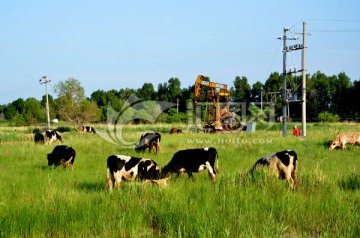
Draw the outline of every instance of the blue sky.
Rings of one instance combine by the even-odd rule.
[[[46,74],[51,81],[49,85],[50,93],[55,97],[53,90],[54,85],[71,77],[76,78],[85,89],[86,96],[99,89],[104,90],[127,88],[139,88],[146,82],[152,83],[156,91],[159,83],[167,82],[172,77],[179,78],[184,88],[194,84],[197,75],[202,74],[210,77],[211,81],[232,85],[236,76],[246,76],[251,85],[257,81],[264,83],[271,72],[282,72],[282,41],[275,39],[282,34],[284,27],[290,27],[289,37],[295,36],[293,33],[302,31],[302,20],[307,21],[307,32],[312,34],[307,37],[307,72],[312,74],[319,70],[327,75],[332,75],[344,72],[353,80],[360,80],[360,1],[327,1],[319,0],[287,1],[283,0],[269,1],[262,0],[186,1],[129,1],[55,0],[49,1],[31,0],[0,0],[0,28],[2,32],[0,40],[0,104],[10,103],[20,97],[24,99],[31,97],[41,99],[45,92],[45,86],[39,84],[39,79]],[[288,55],[288,65],[301,68],[301,55],[299,51]],[[301,43],[299,39],[288,44]]]

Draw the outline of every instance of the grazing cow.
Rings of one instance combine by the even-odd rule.
[[[82,132],[93,133],[95,134],[96,132],[94,128],[95,127],[89,126],[82,126]]]
[[[216,173],[218,170],[218,164],[214,168],[215,161],[218,156],[217,150],[214,148],[201,148],[197,149],[193,149],[181,150],[175,153],[171,160],[162,170],[162,177],[166,177],[172,173],[177,173],[179,178],[180,174],[186,172],[191,179],[192,177],[192,172],[202,173],[207,167],[209,175],[213,181],[216,181]],[[218,159],[216,162],[218,163]]]
[[[358,147],[360,143],[360,133],[358,132],[352,133],[348,132],[350,133],[342,133],[337,135],[335,140],[330,144],[329,149],[332,150],[337,147],[339,147],[341,146],[344,151],[346,148],[346,144],[356,144]]]
[[[154,160],[143,158],[139,158],[123,155],[110,155],[107,160],[107,173],[106,182],[111,192],[114,186],[120,187],[121,180],[130,181],[134,181],[136,178],[140,180],[154,180],[158,179],[160,174],[158,166]]]
[[[155,154],[156,154],[160,148],[161,134],[157,132],[145,132],[147,133],[143,133],[140,139],[139,144],[136,145],[135,150],[137,152],[145,151],[148,147],[150,153],[152,149]]]
[[[205,125],[203,129],[204,133],[215,133],[216,131],[216,130],[215,126],[211,125],[207,124],[209,125]]]
[[[170,133],[171,134],[178,134],[182,133],[182,130],[180,129],[175,128],[171,128]]]
[[[39,133],[35,133],[34,138],[35,144],[39,144],[39,143],[43,144],[45,143],[45,139],[43,134]]]
[[[64,168],[70,168],[72,169],[75,158],[76,153],[74,149],[72,147],[64,145],[58,145],[53,149],[52,153],[51,153],[47,155],[48,163],[49,166],[54,165],[55,168],[61,164],[62,164]]]
[[[62,142],[62,140],[61,136],[59,132],[54,130],[46,130],[46,139],[49,144],[51,144],[53,142],[58,140],[58,141]]]
[[[285,151],[278,152],[264,157],[260,159],[256,162],[252,168],[249,173],[253,174],[254,171],[260,166],[267,166],[272,168],[275,172],[279,178],[287,180],[289,184],[291,189],[294,189],[297,182],[296,175],[297,160],[297,155],[295,151],[291,150],[283,150]]]

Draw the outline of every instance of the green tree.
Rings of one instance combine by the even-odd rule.
[[[136,95],[141,98],[145,100],[155,100],[155,92],[154,87],[152,83],[144,83],[142,87],[137,90]]]
[[[4,115],[6,119],[7,120],[12,120],[12,118],[16,116],[17,113],[16,108],[12,103],[7,104],[4,108],[3,113],[4,111]]]
[[[246,77],[243,76],[243,77],[236,76],[236,77],[233,83],[234,85],[234,92],[232,93],[233,97],[238,102],[248,102],[250,98],[250,92],[251,88]]]
[[[64,82],[60,81],[57,85],[54,86],[54,90],[58,95],[56,102],[56,109],[58,114],[64,119],[68,122],[74,125],[80,125],[80,126],[93,121],[98,121],[101,113],[101,111],[97,106],[95,102],[91,102],[85,98],[85,90],[81,85],[79,81],[73,78],[70,78]]]
[[[63,82],[61,81],[57,84],[54,87],[54,92],[58,94],[58,98],[63,97],[67,99],[71,105],[75,105],[79,103],[83,100],[85,99],[85,91],[78,80],[74,78],[69,78]]]
[[[18,98],[18,99],[12,102],[12,104],[15,108],[17,112],[17,113],[22,114],[24,106],[24,100],[22,98]]]
[[[102,90],[97,90],[92,93],[90,99],[91,97],[91,101],[93,101],[99,106],[97,107],[101,107],[107,104],[106,92]]]
[[[260,102],[261,100],[261,95],[263,92],[263,84],[260,82],[258,81],[252,85],[250,92],[250,100],[253,102]]]
[[[45,111],[40,102],[34,98],[29,98],[25,101],[24,105],[24,109],[23,116],[26,121],[28,125],[34,125],[44,120],[45,116]]]

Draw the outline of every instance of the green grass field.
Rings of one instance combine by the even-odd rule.
[[[360,148],[348,144],[346,152],[339,149],[329,152],[327,145],[339,131],[360,131],[360,125],[352,123],[336,124],[307,124],[307,138],[292,137],[290,128],[287,137],[283,137],[280,126],[269,130],[258,129],[252,133],[218,134],[188,133],[176,135],[169,135],[171,125],[137,125],[125,127],[123,136],[128,141],[137,141],[143,131],[156,130],[162,133],[161,151],[157,155],[146,153],[137,154],[133,149],[110,143],[95,134],[78,134],[72,131],[63,134],[64,144],[73,147],[77,153],[73,171],[68,171],[60,167],[54,169],[47,166],[46,156],[58,143],[50,145],[35,145],[30,128],[0,127],[0,237],[358,237],[360,233]],[[190,181],[185,174],[178,179],[174,177],[169,180],[169,186],[164,189],[154,186],[146,186],[139,182],[123,182],[120,190],[114,190],[111,195],[105,186],[107,156],[114,154],[121,154],[151,158],[162,167],[168,163],[175,152],[182,149],[202,147],[215,147],[219,154],[219,171],[215,184],[210,180],[206,172],[201,174],[194,174],[195,181]],[[299,156],[297,188],[292,192],[285,180],[279,180],[271,173],[265,170],[252,177],[245,175],[257,159],[284,149],[294,149]]]

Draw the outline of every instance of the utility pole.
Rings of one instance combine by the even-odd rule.
[[[179,111],[179,101],[180,101],[178,97],[176,101],[177,103],[177,115]]]
[[[286,56],[287,52],[299,49],[301,49],[302,45],[295,45],[287,47],[286,42],[286,40],[297,40],[297,38],[288,38],[286,34],[287,31],[291,31],[289,27],[284,27],[283,34],[281,37],[277,38],[283,40],[283,80],[282,93],[282,97],[283,125],[283,136],[286,137],[287,127],[286,129],[287,113],[287,106],[289,102],[287,99],[286,76],[287,76],[286,67]],[[289,72],[290,74],[294,72]]]
[[[305,137],[306,137],[306,23],[307,22],[303,21],[303,40],[302,59],[302,101],[303,99],[302,106],[302,136]]]
[[[48,83],[52,81],[46,78],[48,77],[46,75],[44,76],[39,80],[40,84],[45,84],[46,94],[46,106],[47,122],[47,129],[50,129],[50,121],[49,110],[48,93]]]

